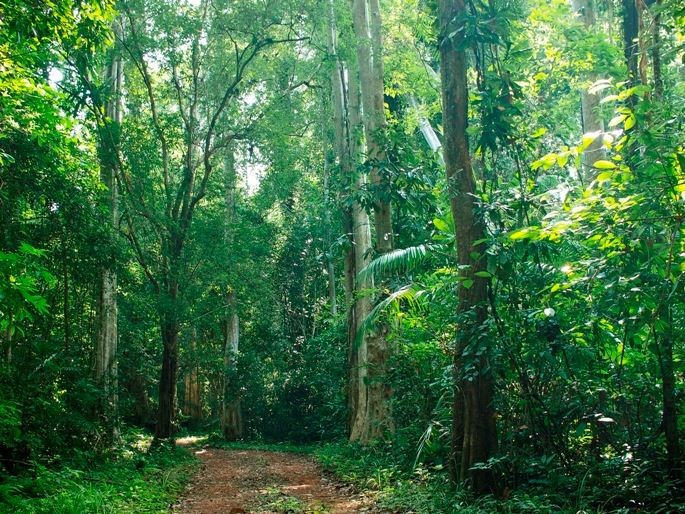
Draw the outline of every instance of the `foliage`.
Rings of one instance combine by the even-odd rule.
[[[118,396],[123,423],[154,428],[160,403],[159,380],[170,341],[160,341],[164,323],[177,333],[179,410],[186,408],[187,377],[197,377],[201,419],[178,415],[177,423],[215,434],[222,412],[225,380],[242,403],[244,440],[225,447],[313,451],[309,443],[341,441],[347,436],[350,345],[346,329],[355,295],[350,292],[346,255],[352,244],[343,215],[356,203],[371,213],[378,191],[366,180],[370,166],[358,163],[352,177],[343,177],[333,152],[326,1],[120,1],[98,0],[0,0],[0,495],[7,508],[21,512],[76,511],[164,511],[193,465],[182,451],[145,452],[132,437],[111,451],[96,409],[103,393],[92,378],[100,272],[105,266],[118,272]],[[476,213],[485,228],[482,279],[488,281],[487,319],[468,353],[487,356],[495,382],[499,454],[478,466],[492,470],[502,483],[502,498],[474,498],[465,490],[448,488],[455,338],[465,318],[456,317],[458,293],[474,286],[454,257],[455,227],[443,165],[425,137],[426,127],[443,136],[435,0],[382,0],[387,161],[375,163],[391,186],[381,192],[392,202],[396,250],[374,259],[355,279],[378,284],[358,294],[379,299],[359,332],[383,326],[390,346],[387,384],[396,430],[387,443],[364,448],[337,443],[314,450],[325,465],[360,488],[375,490],[382,508],[420,512],[606,512],[683,510],[682,485],[674,472],[673,454],[683,453],[685,326],[685,151],[683,147],[685,18],[679,1],[647,2],[638,42],[647,83],[627,83],[619,10],[611,3],[594,2],[595,26],[585,26],[566,0],[500,0],[464,3],[464,47],[468,62],[470,150],[476,176]],[[102,71],[114,55],[123,60],[123,124],[116,128],[120,231],[112,230],[98,152],[106,123],[103,102],[110,87]],[[356,50],[348,1],[334,0],[339,56],[354,71]],[[583,94],[595,94],[604,131],[583,134],[580,103]],[[240,345],[230,374],[224,361],[227,319],[232,309],[239,315]],[[305,509],[280,491],[268,491],[263,507]],[[583,154],[599,141],[604,155],[589,169]],[[109,29],[117,19],[118,37]]]
[[[94,456],[86,452],[74,456],[73,460],[56,469],[33,463],[30,477],[9,477],[3,474],[0,483],[0,506],[20,514],[56,513],[122,513],[127,512],[166,513],[176,497],[182,490],[198,463],[185,449],[171,449],[149,450],[150,437],[137,432],[127,434],[124,442],[101,459],[94,460]]]

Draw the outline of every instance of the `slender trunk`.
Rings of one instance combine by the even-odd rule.
[[[324,248],[328,286],[328,294],[331,311],[331,315],[335,317],[338,311],[335,270],[333,256],[331,251],[332,237],[331,205],[330,196],[330,172],[331,158],[329,154],[328,147],[324,151],[324,212],[326,231],[325,244]]]
[[[118,435],[118,366],[117,355],[118,329],[117,282],[116,263],[110,257],[100,270],[99,294],[97,306],[97,336],[95,354],[95,379],[102,391],[102,397],[100,413],[113,439]],[[108,191],[106,201],[109,212],[109,220],[113,235],[117,233],[119,228],[117,176],[118,171],[119,133],[122,117],[121,97],[123,77],[123,63],[120,55],[115,47],[107,71],[108,92],[105,105],[106,120],[101,130],[100,153],[101,174],[99,178]]]
[[[170,312],[163,315],[160,325],[163,345],[163,356],[162,367],[159,385],[159,404],[158,417],[155,435],[156,440],[164,440],[172,438],[175,431],[174,423],[175,419],[178,364],[179,351],[178,346],[178,340],[180,329],[180,324],[173,305]],[[175,303],[175,297],[170,300]]]
[[[599,95],[589,93],[585,88],[581,94],[581,120],[583,133],[587,133],[604,132],[604,127],[603,121],[598,111],[600,103],[600,99]],[[593,179],[596,171],[593,165],[597,161],[605,158],[603,140],[601,137],[597,137],[583,152],[582,162],[585,167],[585,177],[588,181]],[[597,30],[596,23],[596,17],[594,7],[594,0],[572,0],[571,4],[573,9],[589,32]],[[597,76],[593,74],[588,77],[591,83],[597,81]]]
[[[368,292],[372,284],[355,280],[358,272],[370,262],[371,239],[368,214],[357,201],[351,206],[343,211],[343,225],[350,243],[345,256],[346,297],[348,306],[348,375],[347,391],[349,414],[348,422],[352,440],[359,440],[366,430],[361,429],[368,423],[367,408],[367,386],[365,382],[367,367],[368,334],[364,334],[357,338],[359,323],[367,317],[373,308]],[[332,0],[331,1],[329,15],[329,34],[328,49],[335,62],[331,75],[335,145],[341,175],[346,182],[345,186],[352,190],[358,190],[365,184],[363,175],[357,173],[356,165],[359,154],[359,134],[361,126],[359,87],[355,70],[347,71],[337,57],[337,32]]]
[[[645,85],[648,85],[647,69],[648,69],[647,44],[647,36],[645,28],[645,22],[644,18],[646,10],[644,0],[635,0],[635,6],[637,14],[638,38],[638,69],[640,82]]]
[[[661,5],[661,0],[656,0],[656,5],[657,11],[653,18],[651,41],[652,70],[654,89],[654,94],[657,99],[663,99],[664,88],[661,61],[661,38],[660,33],[661,17],[658,11]]]
[[[393,250],[392,212],[390,198],[390,183],[382,167],[387,158],[385,147],[384,69],[383,64],[380,8],[378,0],[352,0],[353,23],[357,41],[357,56],[363,117],[362,118],[368,158],[371,168],[370,177],[374,192],[375,249],[380,255]],[[357,413],[354,417],[350,438],[364,443],[380,438],[394,429],[390,404],[391,389],[387,382],[387,362],[390,351],[387,340],[388,326],[381,324],[359,344],[358,359],[360,398]],[[356,267],[357,273],[368,264],[369,258],[365,253],[362,259],[357,258]],[[371,299],[367,295],[357,301],[362,309],[371,308]],[[361,285],[361,289],[369,289],[372,284]],[[365,318],[357,316],[357,325]],[[356,222],[355,227],[362,228]]]
[[[488,343],[484,325],[487,315],[487,279],[480,276],[485,269],[484,247],[485,229],[477,216],[475,198],[476,191],[467,138],[468,104],[467,63],[462,41],[464,32],[461,28],[466,10],[463,0],[440,0],[439,4],[444,143],[444,153],[452,214],[454,219],[458,261],[464,280],[459,288],[458,297],[456,346],[454,356],[454,395],[452,437],[453,460],[451,466],[454,480],[467,482],[476,493],[481,494],[497,491],[494,474],[487,469],[473,469],[477,463],[484,463],[495,454],[497,447],[496,429],[493,405],[493,380],[488,361]]]
[[[678,428],[678,412],[676,394],[676,386],[673,351],[674,347],[673,319],[671,305],[663,305],[660,310],[660,317],[664,322],[665,329],[663,334],[657,337],[655,342],[657,346],[661,377],[663,410],[662,419],[662,424],[666,441],[667,459],[667,468],[670,478],[675,481],[679,480],[682,476],[682,462],[680,450],[680,442]]]
[[[240,390],[237,373],[237,360],[239,348],[239,317],[237,309],[237,301],[235,289],[226,283],[226,306],[223,331],[224,337],[224,369],[221,418],[221,427],[224,438],[230,442],[242,438],[243,434],[243,429]],[[224,240],[228,253],[232,250],[234,243],[234,227],[236,220],[236,173],[233,149],[228,148],[225,163],[226,182],[225,190],[226,223],[225,227]]]
[[[237,311],[235,291],[231,290],[227,299],[229,314],[226,321],[224,348],[224,366],[225,374],[222,406],[221,427],[224,438],[228,441],[234,441],[243,437],[243,429],[241,403],[237,378],[237,359],[239,348],[239,317]]]
[[[191,422],[195,424],[199,423],[202,419],[202,405],[201,390],[199,378],[199,368],[196,363],[197,341],[197,331],[194,326],[191,330],[189,350],[191,365],[187,371],[184,381],[185,388],[184,393],[183,411],[184,415],[189,417]]]
[[[639,50],[638,17],[638,13],[636,3],[637,0],[623,0],[623,25],[624,47],[624,55],[628,70],[629,81],[636,84],[639,78],[638,63]]]

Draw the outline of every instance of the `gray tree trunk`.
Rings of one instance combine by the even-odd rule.
[[[100,271],[99,296],[97,304],[97,335],[95,353],[95,380],[102,390],[102,402],[100,412],[113,440],[118,434],[118,397],[117,388],[118,384],[117,349],[118,336],[117,325],[117,281],[116,264],[111,257]],[[112,51],[111,58],[106,71],[106,77],[108,89],[105,107],[106,119],[102,128],[100,146],[101,181],[108,189],[107,203],[112,233],[118,233],[119,227],[117,176],[119,163],[119,135],[122,118],[122,107],[123,63],[119,50],[115,47]],[[115,31],[120,32],[120,26],[116,22]]]
[[[357,280],[357,273],[370,263],[371,239],[369,217],[365,210],[357,201],[352,206],[344,211],[343,223],[350,242],[345,258],[346,290],[346,297],[348,301],[348,400],[350,433],[357,439],[361,428],[366,421],[368,354],[369,336],[364,334],[357,338],[358,327],[363,320],[367,318],[373,308],[369,291],[373,285],[369,280],[363,281]],[[334,66],[331,72],[333,115],[336,154],[342,177],[347,181],[346,186],[353,190],[358,190],[364,186],[365,180],[363,174],[357,174],[357,164],[360,152],[361,118],[359,85],[355,70],[348,71],[339,60],[337,54],[337,32],[332,0],[329,18],[329,35],[328,50],[334,61]]]
[[[386,161],[385,140],[386,124],[384,102],[384,76],[380,6],[378,0],[352,0],[353,25],[357,39],[357,56],[364,130],[368,159],[371,165],[371,182],[375,192],[374,211],[376,251],[381,255],[393,250],[392,212],[390,198],[390,184],[381,169],[382,163]],[[387,326],[380,324],[375,331],[358,344],[357,352],[358,386],[359,391],[356,409],[352,414],[350,440],[365,443],[380,438],[394,429],[389,399],[391,389],[386,382],[389,351],[387,340]],[[356,258],[356,271],[361,271],[370,262],[370,255],[366,252]],[[372,299],[367,292],[357,301],[369,305],[369,312],[372,307]],[[374,284],[357,284],[358,290],[369,290]],[[356,317],[357,326],[363,321],[364,317]],[[352,87],[350,87],[350,103],[352,103]],[[350,74],[351,85],[354,74]],[[357,230],[362,228],[356,223]]]
[[[599,113],[600,97],[596,94],[591,94],[586,89],[581,94],[581,120],[583,133],[600,133],[604,131],[604,126],[603,121]],[[583,175],[587,180],[592,180],[596,174],[594,167],[594,163],[605,158],[605,154],[601,134],[583,151],[582,162],[585,169]],[[597,30],[596,23],[596,19],[593,0],[571,0],[572,9],[579,17],[588,31]],[[598,78],[594,74],[589,77],[590,82],[595,82]]]
[[[224,372],[221,418],[221,428],[224,438],[230,442],[242,438],[243,434],[243,429],[240,388],[237,378],[237,360],[239,349],[239,317],[237,309],[237,300],[235,290],[230,284],[226,284],[225,300],[226,302],[224,324],[223,358]],[[224,239],[227,252],[228,254],[234,245],[234,227],[236,220],[236,186],[237,176],[235,166],[235,161],[232,148],[228,148],[225,162],[226,184],[225,189],[226,227]]]

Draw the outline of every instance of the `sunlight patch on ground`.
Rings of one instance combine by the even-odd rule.
[[[186,436],[188,437],[178,438],[175,443],[179,446],[189,446],[198,445],[203,443],[207,441],[208,436]]]

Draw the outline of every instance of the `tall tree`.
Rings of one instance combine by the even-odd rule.
[[[600,134],[604,129],[603,121],[599,112],[600,98],[597,93],[592,93],[587,90],[583,90],[581,94],[581,123],[583,132]],[[594,4],[595,0],[572,0],[571,4],[574,11],[588,31],[592,31],[597,30],[597,24],[595,8]],[[602,137],[596,136],[592,142],[583,152],[583,162],[586,174],[591,178],[594,171],[594,163],[604,158],[603,141]],[[593,74],[589,78],[590,82],[597,81],[597,76]]]
[[[390,197],[390,185],[387,175],[382,168],[387,159],[385,144],[386,125],[384,95],[384,75],[381,16],[379,0],[352,0],[353,25],[357,41],[356,48],[367,159],[371,169],[370,176],[374,200],[375,249],[380,254],[385,254],[393,250],[392,211]],[[350,439],[364,443],[381,437],[393,427],[389,398],[390,387],[386,384],[388,352],[387,327],[381,325],[368,337],[367,342],[360,350],[358,367],[365,369],[363,379],[357,386],[363,390],[360,396],[364,399],[357,404],[353,417]]]
[[[237,362],[240,339],[240,323],[235,285],[229,282],[225,284],[225,311],[222,330],[224,339],[223,344],[223,358],[224,374],[221,410],[221,429],[225,439],[231,441],[239,439],[243,436],[243,429],[240,390],[237,374]],[[233,148],[229,146],[226,150],[225,167],[225,199],[226,218],[224,236],[227,257],[226,262],[230,267],[234,246],[236,225],[236,198],[237,176]]]
[[[485,323],[487,316],[487,292],[488,284],[484,241],[486,236],[483,224],[477,213],[476,188],[467,138],[468,108],[467,56],[465,50],[465,40],[467,12],[463,0],[439,0],[440,44],[444,138],[444,155],[452,215],[454,219],[457,248],[457,259],[462,279],[458,292],[457,325],[456,342],[454,350],[454,395],[452,433],[452,475],[455,480],[467,482],[476,493],[494,492],[496,488],[495,477],[485,466],[475,467],[477,463],[485,463],[496,453],[497,441],[493,401],[493,379],[489,364],[488,351],[491,345]]]
[[[357,273],[371,262],[371,239],[369,218],[366,211],[357,198],[350,202],[344,202],[343,217],[343,225],[349,242],[345,257],[346,295],[348,302],[348,361],[349,373],[348,388],[349,427],[351,433],[355,433],[355,425],[358,425],[358,417],[367,403],[367,393],[366,382],[368,370],[366,365],[369,341],[369,334],[361,334],[357,338],[360,324],[372,311],[372,302],[368,292],[372,285],[367,279],[357,280]],[[347,192],[354,198],[365,184],[364,175],[358,172],[357,167],[360,150],[359,132],[361,128],[360,97],[359,84],[354,70],[347,67],[338,54],[337,31],[334,3],[330,1],[328,50],[332,63],[330,83],[332,90],[331,99],[333,103],[333,124],[337,162]]]
[[[105,77],[106,90],[102,115],[99,124],[100,179],[107,190],[105,203],[109,213],[112,234],[119,234],[118,184],[120,157],[120,134],[123,115],[122,102],[123,69],[122,50],[119,42],[122,36],[122,26],[117,20],[114,25],[115,45],[110,51]],[[117,282],[116,261],[112,255],[104,263],[100,273],[99,295],[97,305],[98,327],[95,354],[95,378],[103,393],[101,413],[114,438],[117,434],[118,399],[117,386],[117,349],[118,335]]]
[[[154,168],[128,171],[147,172],[147,176],[128,172],[123,174],[128,208],[125,213],[126,235],[141,267],[158,297],[158,311],[163,350],[156,439],[173,437],[179,350],[178,337],[185,314],[185,290],[189,271],[186,253],[196,212],[204,204],[219,156],[241,132],[249,130],[259,116],[258,106],[249,110],[250,100],[242,95],[260,81],[250,75],[259,56],[275,45],[303,40],[297,34],[298,11],[289,3],[254,4],[237,11],[225,3],[215,4],[207,0],[182,5],[164,0],[149,2],[131,0],[122,3],[129,33],[124,43],[137,75],[135,108],[139,119],[147,119],[147,127],[140,129],[148,132],[155,152]],[[152,198],[143,187],[150,180],[159,180],[161,184]]]

